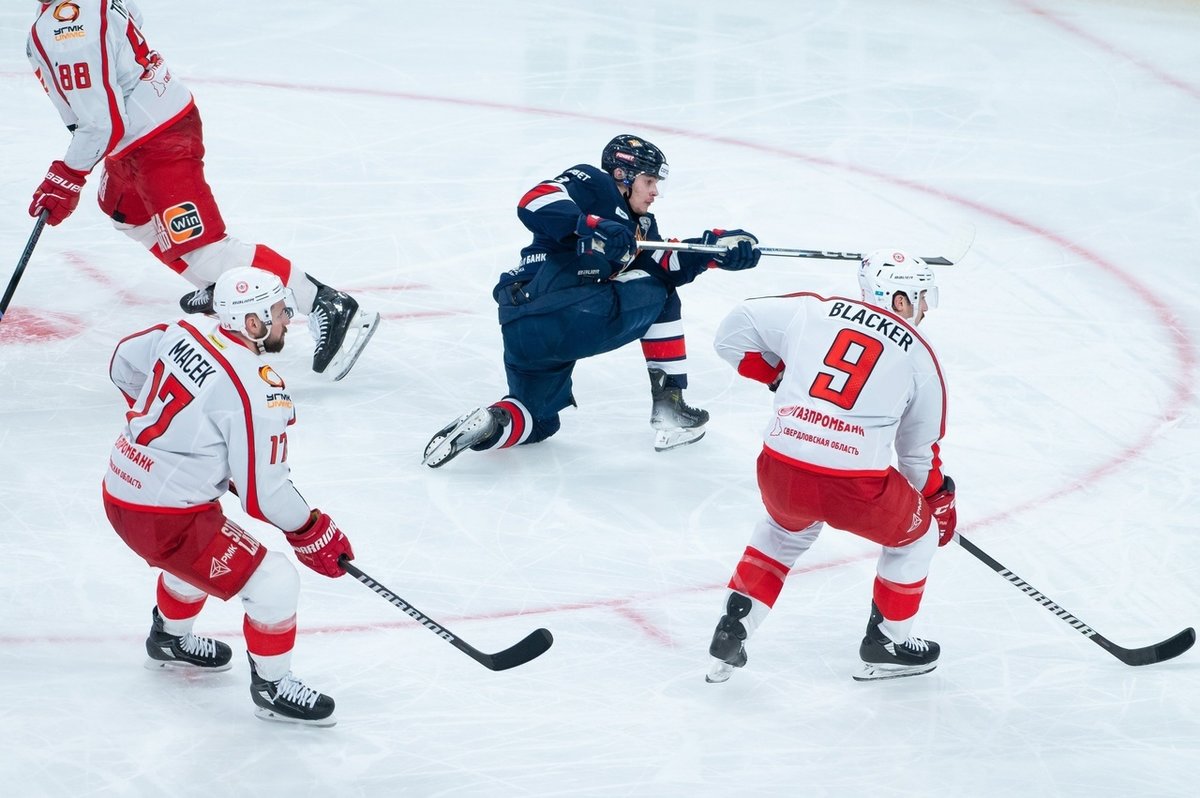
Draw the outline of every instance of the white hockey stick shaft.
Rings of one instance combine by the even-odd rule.
[[[855,252],[827,251],[757,246],[758,251],[764,256],[790,257],[810,259],[862,261],[864,254]],[[726,247],[682,242],[652,241],[637,241],[638,249],[684,251],[718,255],[727,252]],[[972,227],[963,237],[953,257],[935,256],[921,257],[927,264],[939,266],[952,266],[963,258],[974,241],[974,231]]]

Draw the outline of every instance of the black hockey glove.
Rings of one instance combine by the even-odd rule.
[[[600,256],[612,266],[609,274],[599,275],[596,279],[604,279],[624,269],[636,255],[636,243],[632,231],[621,223],[604,219],[594,215],[581,215],[577,224],[576,233],[579,237],[577,252],[580,256],[592,254]]]
[[[741,229],[730,230],[712,229],[703,234],[702,243],[706,245],[714,245],[727,248],[726,253],[712,257],[718,268],[734,271],[753,268],[758,264],[761,254],[755,246],[759,243],[756,237]]]

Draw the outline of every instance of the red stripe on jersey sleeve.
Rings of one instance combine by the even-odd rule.
[[[37,33],[36,22],[31,31],[31,36],[35,46],[42,61],[46,66],[47,70],[50,74],[50,83],[54,88],[63,102],[69,106],[70,104],[58,81],[58,77]],[[43,7],[43,15],[50,6]],[[42,83],[46,85],[44,77],[41,77]]]
[[[541,183],[526,193],[519,202],[519,207],[524,208],[530,203],[537,199],[556,192],[562,192],[563,189],[561,185],[553,183]]]
[[[125,135],[125,125],[109,76],[109,69],[110,57],[107,40],[108,22],[107,6],[102,6],[100,12],[100,32],[101,68],[103,75],[103,84],[108,103],[109,114],[112,125],[112,131],[108,142],[105,148],[105,155],[113,150]]]

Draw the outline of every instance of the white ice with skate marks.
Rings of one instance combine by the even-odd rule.
[[[299,407],[289,446],[298,488],[351,535],[361,567],[480,650],[497,652],[542,625],[554,631],[555,647],[531,664],[499,674],[486,670],[355,582],[303,574],[296,675],[339,701],[334,730],[297,729],[254,719],[236,604],[211,601],[197,629],[234,645],[234,670],[206,678],[141,669],[154,577],[111,533],[98,504],[98,481],[125,408],[103,372],[118,337],[174,315],[185,284],[115,232],[95,209],[92,179],[76,216],[45,234],[0,331],[0,441],[6,453],[0,502],[7,556],[1,559],[0,698],[8,719],[0,776],[22,794],[236,794],[587,795],[866,794],[991,795],[1190,795],[1200,735],[1196,653],[1138,670],[1122,665],[959,549],[939,551],[915,633],[940,642],[943,656],[933,674],[875,684],[852,682],[873,571],[873,546],[831,530],[800,562],[776,609],[749,643],[750,663],[723,686],[704,683],[708,645],[728,577],[760,511],[752,468],[770,397],[732,374],[710,349],[715,326],[738,298],[799,290],[854,294],[853,265],[772,259],[747,274],[710,273],[682,291],[691,368],[687,401],[713,414],[702,442],[656,455],[646,373],[636,346],[581,363],[561,434],[543,444],[503,453],[467,453],[436,472],[419,464],[425,442],[453,417],[504,392],[492,283],[526,241],[513,209],[522,191],[572,163],[594,160],[610,135],[638,131],[665,149],[673,170],[656,208],[663,231],[686,238],[710,226],[745,227],[771,246],[863,250],[894,244],[935,255],[966,226],[978,231],[969,259],[941,274],[942,305],[920,329],[939,347],[952,402],[944,461],[960,487],[960,521],[974,541],[1118,644],[1145,645],[1198,622],[1196,345],[1200,282],[1194,256],[1200,206],[1193,132],[1200,121],[1200,13],[1192,5],[990,2],[969,7],[849,3],[812,13],[801,4],[655,4],[637,23],[564,6],[554,17],[516,3],[354,7],[300,1],[246,37],[228,35],[241,7],[200,18],[172,5],[145,1],[146,33],[195,91],[206,125],[209,177],[232,232],[267,244],[384,317],[352,374],[336,385],[307,371],[312,347],[298,325],[277,365]],[[6,115],[3,249],[14,262],[28,234],[27,196],[66,143],[57,118],[28,74],[20,46],[31,9],[5,9],[0,84]],[[280,534],[248,521],[267,546],[287,550]]]

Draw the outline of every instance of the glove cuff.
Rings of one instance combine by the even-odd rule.
[[[596,229],[602,220],[600,216],[589,214],[581,214],[578,219],[576,227],[576,234],[582,236],[588,236]]]
[[[313,509],[310,513],[308,520],[298,529],[291,531],[284,531],[285,535],[296,537],[302,536],[311,531],[319,519],[321,514],[319,510]]]

